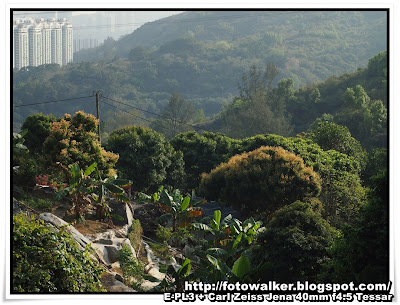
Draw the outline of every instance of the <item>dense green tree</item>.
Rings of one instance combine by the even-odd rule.
[[[27,117],[21,128],[22,130],[26,130],[27,132],[25,139],[25,144],[29,149],[30,153],[43,153],[43,144],[50,133],[52,123],[58,121],[55,117],[51,115],[45,115],[40,113],[38,114],[31,115]]]
[[[178,133],[184,132],[192,129],[191,124],[193,120],[195,115],[195,111],[192,103],[188,102],[179,95],[180,94],[176,92],[172,94],[172,95],[168,103],[165,107],[161,113],[160,118],[151,125],[152,129],[162,133],[168,138],[172,138]]]
[[[283,207],[275,213],[271,221],[267,223],[266,230],[257,236],[257,242],[262,245],[255,252],[254,257],[272,263],[272,273],[269,278],[263,280],[275,280],[279,282],[311,281],[315,283],[324,263],[329,261],[328,251],[332,244],[336,233],[335,229],[331,227],[327,221],[323,219],[315,205],[307,202],[297,201],[289,205]]]
[[[192,189],[197,188],[200,182],[202,173],[208,172],[219,165],[222,162],[226,162],[231,157],[236,145],[238,141],[230,138],[222,134],[218,133],[205,132],[201,135],[194,131],[188,131],[190,132],[181,133],[175,136],[170,142],[175,149],[182,152],[185,165],[185,169],[187,184],[187,188]]]
[[[371,178],[377,175],[380,171],[389,169],[388,168],[388,150],[385,148],[382,148],[378,149],[373,149],[372,151],[368,153],[368,157],[367,164],[365,168],[362,173],[363,180],[366,185],[369,186],[371,185]]]
[[[337,113],[335,120],[340,124],[347,126],[352,133],[359,139],[362,139],[367,148],[376,147],[385,147],[387,130],[387,110],[382,101],[380,100],[371,100],[364,88],[360,85],[358,85],[354,88],[348,88],[344,94],[345,104],[343,109]]]
[[[115,130],[111,133],[106,146],[107,149],[119,154],[119,158],[116,167],[121,177],[131,180],[135,191],[153,191],[157,190],[159,186],[164,184],[168,181],[175,187],[181,186],[184,178],[184,172],[182,158],[182,154],[175,151],[173,147],[166,141],[163,135],[150,129],[137,126],[131,126]]]
[[[339,125],[333,122],[321,122],[311,128],[305,136],[310,139],[319,145],[322,149],[327,150],[335,150],[343,153],[353,157],[359,162],[362,168],[364,168],[366,164],[366,159],[367,155],[365,151],[362,147],[359,141],[358,141],[352,137],[350,132],[347,127]]]
[[[306,167],[302,159],[294,154],[287,151],[279,147],[271,147],[263,146],[253,151],[232,157],[227,163],[223,163],[207,174],[203,174],[200,189],[201,193],[208,199],[221,200],[223,203],[228,204],[245,214],[258,215],[258,216],[269,217],[278,209],[297,200],[318,196],[321,190],[320,179],[318,175],[313,171],[311,167]]]
[[[332,282],[347,282],[352,281],[356,283],[381,283],[388,282],[389,278],[389,222],[388,179],[386,171],[382,171],[374,178],[373,187],[368,196],[368,203],[361,209],[359,217],[353,225],[343,228],[342,233],[337,239],[334,246],[331,251],[332,261],[326,265],[325,271],[322,277],[324,280]]]
[[[263,74],[255,65],[251,67],[248,74],[243,74],[242,81],[239,85],[240,96],[234,100],[233,104],[229,105],[222,114],[222,130],[228,135],[237,138],[241,138],[262,133],[271,133],[283,135],[289,135],[292,130],[289,117],[286,110],[286,103],[287,95],[292,93],[290,89],[293,83],[282,80],[278,85],[277,89],[272,89],[272,83],[279,72],[276,66],[272,64],[268,64]]]

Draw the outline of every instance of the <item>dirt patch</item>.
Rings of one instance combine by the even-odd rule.
[[[82,234],[95,234],[104,232],[110,229],[107,223],[91,220],[85,220],[85,222],[78,222],[72,225]],[[116,226],[115,225],[113,229],[120,229],[123,227]]]

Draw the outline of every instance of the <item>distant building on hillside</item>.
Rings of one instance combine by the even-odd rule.
[[[95,48],[99,46],[99,44],[98,39],[87,38],[85,39],[75,39],[74,42],[74,52],[77,52],[84,49]]]
[[[73,61],[73,28],[72,24],[68,22],[66,18],[62,18],[58,19],[52,18],[46,20],[42,18],[34,20],[31,18],[14,19],[13,30],[13,68],[20,69],[29,66],[34,67],[45,64],[54,64],[65,65]]]

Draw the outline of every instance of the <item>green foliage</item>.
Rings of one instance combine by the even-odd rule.
[[[365,151],[362,147],[359,141],[353,138],[348,128],[344,126],[341,126],[332,122],[322,122],[307,132],[306,137],[310,139],[316,143],[324,150],[335,150],[343,153],[353,157],[360,163],[361,168],[364,168],[366,165],[366,161],[367,155]]]
[[[33,197],[26,194],[19,200],[28,206],[36,210],[45,211],[49,211],[51,206],[53,205],[53,201],[49,199]]]
[[[27,131],[20,133],[13,133],[13,165],[13,183],[25,187],[33,186],[35,183],[35,178],[38,173],[38,166],[36,161],[30,156],[28,148],[24,144]]]
[[[47,137],[49,136],[52,125],[52,123],[58,121],[55,117],[51,115],[45,115],[40,113],[38,114],[34,114],[27,117],[21,128],[27,131],[26,140],[26,145],[32,153],[36,153],[40,154],[43,153],[43,145]]]
[[[254,239],[260,231],[262,221],[256,221],[252,218],[246,219],[243,223],[229,215],[221,220],[221,211],[216,209],[214,216],[209,225],[202,223],[194,223],[192,226],[194,229],[213,234],[214,239],[203,245],[200,250],[196,253],[200,259],[200,268],[196,269],[193,275],[204,281],[210,281],[215,282],[219,280],[225,280],[233,282],[240,281],[248,282],[249,281],[257,281],[259,277],[268,267],[264,262],[257,264],[252,264],[252,257],[249,249],[252,245]]]
[[[106,146],[108,150],[118,153],[120,157],[116,165],[120,176],[129,179],[133,182],[133,187],[138,191],[154,191],[167,180],[174,186],[179,186],[183,181],[184,175],[183,166],[180,153],[176,153],[171,145],[165,139],[162,135],[149,129],[137,126],[133,126],[119,129],[111,133]]]
[[[165,209],[166,213],[161,216],[156,221],[160,223],[164,223],[171,218],[172,222],[172,232],[176,232],[178,226],[182,226],[185,227],[191,220],[192,216],[192,212],[196,211],[195,209],[198,205],[203,203],[203,201],[193,202],[190,196],[183,197],[180,192],[179,189],[175,189],[170,195],[166,189],[162,189],[159,195],[158,204]]]
[[[161,241],[165,243],[167,243],[170,238],[172,234],[172,228],[168,228],[163,226],[159,224],[158,223],[157,228],[155,234],[156,232],[156,237]]]
[[[42,293],[51,292],[65,293],[78,292],[94,292],[105,291],[102,286],[99,280],[102,270],[98,265],[91,260],[88,250],[82,251],[79,249],[77,244],[70,235],[63,231],[57,231],[46,226],[40,222],[32,219],[28,219],[23,215],[13,216],[13,239],[12,270],[13,274],[12,291],[17,292]]]
[[[365,189],[362,187],[360,177],[360,164],[354,158],[334,150],[323,151],[319,146],[309,139],[295,138],[286,138],[274,135],[260,135],[241,140],[240,151],[248,151],[256,149],[262,145],[279,146],[295,154],[303,159],[306,166],[312,166],[315,172],[320,175],[322,189],[320,198],[324,206],[323,216],[328,219],[332,225],[339,226],[343,223],[348,223],[354,220],[360,207],[365,200]]]
[[[243,73],[242,82],[239,86],[240,92],[240,97],[236,98],[232,105],[227,107],[221,114],[222,124],[222,131],[228,135],[237,138],[241,138],[263,133],[271,133],[285,135],[290,135],[292,128],[290,125],[290,119],[287,115],[286,108],[286,101],[292,90],[293,82],[286,82],[283,80],[279,82],[277,90],[272,88],[272,83],[279,72],[275,64],[269,63],[266,68],[263,74],[255,65],[250,68],[249,75]]]
[[[384,104],[381,100],[371,100],[364,88],[360,85],[358,85],[354,88],[347,88],[347,89],[344,95],[345,103],[343,109],[336,114],[336,121],[343,125],[346,125],[355,136],[364,142],[367,148],[376,147],[382,147],[386,145],[387,123],[387,110]]]
[[[328,251],[333,242],[336,232],[321,216],[314,208],[311,203],[297,201],[282,208],[276,212],[271,220],[266,226],[266,230],[258,235],[257,239],[261,246],[253,254],[260,260],[264,260],[273,264],[272,278],[265,278],[262,280],[275,280],[281,282],[290,282],[307,280],[315,282],[321,270],[322,264],[327,262],[329,258]]]
[[[76,217],[83,218],[88,207],[92,202],[96,202],[97,216],[99,218],[106,216],[110,217],[110,208],[104,200],[106,190],[110,191],[114,197],[121,201],[128,201],[129,199],[125,196],[124,191],[120,186],[128,185],[132,183],[127,180],[112,178],[107,178],[103,181],[101,178],[97,179],[89,176],[97,169],[97,163],[93,163],[85,170],[81,169],[78,164],[73,164],[69,165],[69,185],[63,189],[56,193],[55,199],[59,200],[68,195],[72,197],[72,202],[73,204],[72,209]]]
[[[192,189],[197,188],[200,182],[202,173],[207,172],[219,165],[222,162],[228,160],[237,141],[219,133],[205,132],[201,135],[193,131],[179,134],[174,137],[170,142],[175,149],[182,152],[185,168],[187,189]]]
[[[368,154],[368,158],[366,167],[362,173],[362,176],[365,184],[369,186],[371,185],[371,178],[375,176],[381,171],[387,169],[388,163],[388,150],[385,148],[382,148],[378,149],[374,149],[370,152]]]
[[[389,281],[389,208],[387,187],[388,189],[388,179],[386,171],[381,171],[375,178],[373,182],[373,188],[368,197],[368,203],[362,207],[359,217],[353,225],[343,228],[342,233],[335,241],[334,247],[331,249],[332,261],[326,264],[322,279],[326,281],[337,282],[348,282],[350,278],[356,283],[381,283]]]
[[[123,246],[118,252],[117,258],[120,263],[121,268],[123,272],[123,278],[125,283],[133,286],[137,289],[140,289],[140,285],[143,281],[144,277],[144,267],[141,262],[134,257],[130,249],[127,245],[123,245]]]
[[[135,250],[135,251],[139,251],[140,246],[141,248],[142,241],[143,229],[141,225],[140,220],[136,219],[133,219],[130,228],[129,227],[128,237],[130,241],[132,246]]]
[[[28,131],[24,131],[20,133],[13,133],[13,164],[19,161],[18,160],[18,159],[25,155],[28,151],[28,148],[23,143],[25,142],[25,138],[24,138],[27,132]]]
[[[71,116],[67,115],[59,121],[52,123],[50,133],[43,145],[44,153],[44,164],[55,170],[59,167],[55,164],[59,162],[62,164],[71,164],[76,163],[82,168],[89,167],[92,163],[97,163],[97,168],[100,172],[101,176],[106,177],[112,177],[115,173],[114,166],[118,159],[118,155],[106,151],[101,146],[97,134],[98,123],[94,116],[80,111]]]
[[[184,132],[191,129],[191,123],[193,123],[195,112],[193,104],[194,103],[188,102],[179,95],[180,94],[176,92],[172,94],[172,95],[168,103],[161,112],[160,119],[154,121],[151,125],[152,129],[162,133],[169,139],[173,137],[178,133]]]
[[[248,214],[270,216],[274,211],[287,204],[310,197],[318,196],[321,190],[320,179],[318,175],[309,167],[305,166],[303,160],[292,153],[286,151],[279,147],[269,147],[265,146],[253,151],[232,157],[227,163],[223,163],[208,174],[203,175],[200,189],[207,198],[218,199],[223,202],[231,205],[242,212]]]

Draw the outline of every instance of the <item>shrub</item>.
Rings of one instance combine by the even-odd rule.
[[[119,173],[123,177],[133,181],[133,187],[138,191],[155,191],[158,187],[168,181],[174,186],[182,183],[184,176],[182,157],[181,153],[176,153],[173,148],[165,139],[163,135],[150,129],[137,126],[131,126],[116,130],[111,133],[106,148],[114,152],[118,153],[120,157],[116,165]]]
[[[328,222],[324,220],[318,212],[314,211],[313,204],[297,201],[282,208],[276,212],[271,220],[266,226],[266,230],[258,235],[257,240],[261,246],[256,252],[254,256],[259,259],[263,259],[273,264],[273,273],[271,279],[283,282],[292,282],[298,280],[302,281],[307,280],[315,282],[322,268],[323,264],[329,260],[328,251],[332,244],[337,231],[331,227]]]
[[[335,150],[353,157],[359,162],[362,168],[364,168],[366,164],[366,160],[367,156],[366,152],[361,145],[359,141],[352,137],[350,132],[348,128],[344,126],[339,125],[333,122],[320,122],[308,132],[306,136],[313,141],[319,145],[322,149],[327,150]]]
[[[125,244],[118,252],[117,258],[120,263],[123,274],[124,281],[126,284],[134,286],[136,289],[140,289],[140,285],[143,280],[144,271],[144,267],[133,255],[130,248]]]
[[[13,275],[13,292],[65,292],[93,292],[104,291],[99,280],[102,270],[96,263],[91,260],[88,250],[82,251],[78,248],[78,244],[74,241],[70,235],[62,231],[57,231],[49,227],[44,226],[42,222],[28,219],[22,214],[13,217],[13,253],[12,257]]]
[[[141,242],[143,233],[143,229],[141,225],[140,220],[136,219],[133,219],[132,224],[129,229],[128,237],[130,241],[133,248],[137,251],[138,251],[141,246]]]
[[[115,173],[114,166],[118,159],[118,155],[106,151],[102,148],[98,138],[97,131],[98,123],[94,116],[80,111],[71,116],[67,115],[58,122],[53,122],[49,135],[43,145],[44,149],[45,164],[50,168],[57,169],[56,162],[66,165],[76,163],[82,168],[88,168],[92,163],[97,163],[97,168],[102,177],[112,177]]]
[[[43,153],[43,144],[48,136],[49,136],[52,125],[52,123],[58,121],[55,117],[51,115],[46,115],[39,113],[41,114],[35,114],[28,116],[22,126],[21,130],[27,130],[26,139],[25,143],[31,153]]]
[[[250,212],[254,214],[265,213],[269,216],[276,210],[283,206],[304,198],[317,196],[321,192],[320,180],[318,175],[309,167],[305,166],[303,160],[292,153],[286,151],[282,148],[265,146],[248,153],[244,153],[233,157],[227,163],[223,163],[208,174],[203,174],[200,188],[201,192],[209,199],[218,199],[225,203],[230,205],[246,214]]]
[[[193,131],[179,134],[173,138],[170,142],[175,149],[182,152],[185,166],[185,172],[187,176],[187,188],[192,189],[197,188],[200,182],[202,173],[207,172],[219,165],[222,162],[226,162],[232,155],[232,151],[238,142],[238,141],[230,138],[222,134],[217,133],[207,132],[201,135]]]

